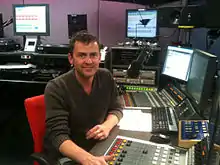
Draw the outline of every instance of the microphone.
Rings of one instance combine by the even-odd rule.
[[[144,61],[146,65],[149,60],[152,55],[153,57],[152,48],[151,50],[150,46],[147,45],[145,46],[141,49],[139,54],[136,60],[132,61],[127,70],[127,73],[128,77],[133,78],[137,78],[139,76],[140,72],[140,71],[142,68],[142,64]]]

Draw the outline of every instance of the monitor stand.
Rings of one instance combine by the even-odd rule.
[[[35,52],[37,44],[38,44],[38,36],[27,36],[26,38],[24,50],[26,52]]]

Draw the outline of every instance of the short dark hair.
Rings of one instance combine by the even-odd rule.
[[[82,31],[78,32],[70,39],[69,44],[69,53],[71,53],[71,55],[74,49],[75,43],[76,41],[81,42],[87,44],[94,42],[97,42],[99,46],[99,42],[97,38],[96,36],[95,38],[95,36],[91,34],[86,31]]]

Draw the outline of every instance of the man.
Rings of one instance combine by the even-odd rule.
[[[122,116],[122,108],[115,83],[109,71],[99,68],[100,59],[99,42],[95,37],[85,32],[79,32],[70,42],[70,52],[68,56],[70,64],[74,66],[73,69],[57,78],[50,81],[47,85],[45,89],[46,117],[46,133],[44,143],[44,150],[50,161],[58,160],[60,154],[78,162],[83,165],[106,165],[108,160],[112,160],[113,156],[100,156],[100,157],[91,155],[88,151],[95,145],[97,141],[107,138],[112,128],[118,123]]]

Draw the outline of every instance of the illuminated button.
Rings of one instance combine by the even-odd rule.
[[[116,153],[115,156],[116,157],[119,155]]]
[[[121,150],[118,149],[117,151],[119,154]]]
[[[124,147],[122,146],[118,147],[121,149]]]
[[[205,154],[204,150],[203,152],[202,150],[202,156],[206,155]]]
[[[175,156],[180,156],[180,154],[179,153],[175,153]]]
[[[117,159],[114,157],[113,160],[114,161]]]
[[[153,160],[158,160],[158,157],[154,157]]]
[[[179,165],[179,161],[174,161],[174,163],[175,165]]]
[[[125,143],[128,141],[125,139],[122,141]]]
[[[111,155],[115,152],[110,151],[112,152],[109,152],[109,155]]]
[[[157,149],[156,152],[160,152],[160,149]]]
[[[159,153],[155,153],[155,156],[159,156]]]
[[[124,144],[126,143],[121,143],[122,146],[126,145]]]
[[[156,161],[152,161],[152,164],[155,165],[158,163]]]
[[[115,163],[112,161],[108,163],[110,164],[108,165],[113,165]]]

